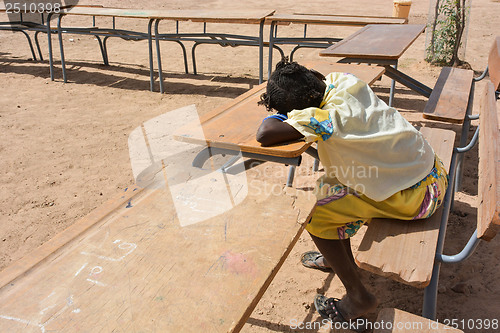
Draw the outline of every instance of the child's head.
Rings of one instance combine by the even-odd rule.
[[[268,82],[266,92],[261,95],[261,100],[258,105],[265,105],[268,111],[276,110],[278,113],[286,115],[289,111],[303,109],[310,107],[319,107],[322,101],[326,87],[323,75],[316,71],[307,69],[307,68],[295,62],[289,62],[287,58],[283,58],[277,65]]]

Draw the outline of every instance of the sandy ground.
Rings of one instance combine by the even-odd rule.
[[[33,250],[113,196],[133,183],[127,144],[127,138],[131,131],[145,121],[173,109],[192,104],[205,113],[245,92],[258,82],[257,48],[228,48],[203,45],[198,48],[197,61],[199,75],[184,74],[180,47],[170,43],[162,45],[166,88],[167,92],[163,95],[149,91],[147,42],[129,42],[118,39],[109,41],[110,67],[102,66],[98,45],[92,37],[64,35],[69,83],[63,83],[58,54],[56,52],[56,82],[50,82],[46,36],[42,34],[41,41],[45,61],[33,62],[26,41],[21,34],[1,32],[0,40],[0,270]],[[313,332],[319,330],[293,329],[293,323],[319,320],[311,307],[312,298],[318,292],[337,298],[345,293],[336,275],[303,268],[299,262],[300,254],[314,247],[308,236],[303,235],[243,329],[244,332]],[[438,320],[480,320],[500,318],[500,241],[498,237],[489,243],[481,243],[475,255],[464,264],[444,265],[441,274],[438,303]],[[267,8],[285,12],[295,12],[392,15],[392,0],[373,1],[353,0],[346,2],[289,0],[247,1],[209,0],[158,1],[102,0],[91,4],[136,8]],[[466,158],[464,184],[451,215],[445,247],[445,253],[455,253],[462,248],[473,230],[477,214],[477,150],[473,150]],[[485,68],[488,51],[499,23],[500,2],[491,0],[473,0],[465,59],[478,74]],[[419,315],[422,303],[422,291],[366,273],[362,275],[380,301],[379,309],[393,306]],[[402,57],[399,68],[430,86],[436,81],[440,69],[423,62],[425,37],[421,36]],[[459,131],[459,126],[424,121],[420,114],[426,100],[402,86],[397,86],[395,106],[416,125],[438,126]],[[359,28],[310,26],[309,34],[347,36]],[[410,14],[410,23],[426,23],[429,1],[414,1]],[[304,49],[296,53],[296,60],[300,62],[318,58],[318,50]],[[387,101],[389,80],[385,78],[374,85],[374,91]],[[145,29],[147,22],[138,20],[118,20],[117,25]],[[257,26],[232,25],[228,31],[257,34]],[[282,34],[297,35],[302,33],[302,26],[293,25],[279,30]],[[67,19],[75,24],[91,24],[83,18]],[[199,24],[187,23],[185,29],[202,29]],[[165,22],[161,29],[173,29],[173,24]],[[101,19],[97,25],[109,24],[109,20]],[[220,30],[229,29],[227,25],[214,27]],[[482,82],[476,90],[476,95],[482,91]],[[369,319],[375,320],[376,312],[368,315]],[[484,332],[480,329],[465,330],[472,332]],[[354,247],[360,239],[354,238]]]

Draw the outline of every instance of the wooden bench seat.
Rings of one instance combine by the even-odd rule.
[[[442,70],[423,112],[423,117],[427,119],[442,121],[452,123],[463,123],[465,119],[469,105],[469,101],[472,97],[474,80],[472,70],[463,69],[448,67],[444,67]],[[488,72],[496,90],[500,89],[500,37],[496,37],[489,53],[488,60]]]
[[[473,71],[463,69],[448,67],[444,67],[441,72],[423,112],[423,118],[454,123],[463,123],[466,114],[473,80]]]

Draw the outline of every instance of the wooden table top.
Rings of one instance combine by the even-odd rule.
[[[348,37],[324,50],[320,51],[320,56],[360,58],[375,59],[399,59],[408,48],[420,35],[425,29],[425,25],[392,25],[383,24],[379,25],[368,25]]]
[[[289,23],[317,24],[336,25],[361,26],[369,24],[403,24],[407,22],[406,19],[390,17],[364,16],[350,15],[333,15],[297,13],[292,14],[282,13],[276,13],[266,18],[266,22]]]
[[[45,13],[45,14],[57,11],[73,8],[85,7],[96,8],[103,8],[103,6],[101,5],[62,5],[56,9],[56,8],[48,6],[48,4],[36,3],[26,3],[26,5],[23,3],[18,3],[19,7],[15,9],[13,8],[9,8],[9,11],[12,11],[12,14],[19,14],[19,12],[13,12],[18,10],[24,14],[28,13],[29,14],[38,14]],[[4,2],[0,3],[0,12],[6,12],[7,10]]]
[[[101,16],[114,17],[137,18],[148,19],[155,15],[158,15],[158,10],[137,9],[115,8],[110,8],[104,7],[100,8],[90,7],[74,7],[72,8],[66,9],[61,13],[68,14],[76,15],[93,16]]]
[[[272,14],[274,10],[250,10],[246,11],[238,10],[161,10],[139,9],[109,8],[79,7],[75,7],[63,11],[67,14],[93,16],[125,17],[132,18],[155,19],[165,19],[174,20],[207,22],[224,23],[259,23],[267,16]]]
[[[256,133],[263,119],[270,114],[263,106],[256,105],[260,99],[260,95],[265,91],[267,82],[259,85],[227,104],[200,118],[201,125],[203,130],[204,137],[200,137],[200,131],[196,126],[188,125],[182,128],[176,133],[175,138],[181,141],[204,145],[206,144],[211,147],[223,148],[245,152],[282,157],[298,157],[311,145],[302,141],[298,142],[270,147],[263,147],[256,139]]]
[[[182,128],[176,133],[175,138],[182,141],[221,148],[232,149],[258,154],[292,158],[301,155],[311,144],[302,141],[269,147],[263,147],[256,139],[256,133],[263,119],[270,114],[263,106],[256,105],[265,89],[267,83],[263,83],[237,98],[226,105],[213,111],[200,119],[204,137],[200,137],[200,132],[196,125],[188,125]],[[355,75],[369,84],[375,82],[384,72],[383,67],[333,63],[326,60],[302,64],[309,68],[313,68],[325,75],[331,72],[347,72]]]
[[[225,205],[230,207],[217,216],[209,216],[195,224],[183,225],[180,220],[176,204],[188,204],[197,211],[206,207],[195,200],[174,201],[180,193],[169,181],[169,188],[146,189],[130,188],[115,200],[101,206],[29,255],[0,272],[0,326],[2,332],[198,332],[212,333],[239,331],[248,319],[257,303],[298,239],[314,205],[313,195],[307,189],[318,175],[306,178],[298,174],[294,182],[301,188],[283,188],[283,179],[275,176],[285,173],[286,167],[276,164],[262,164],[241,175],[225,174],[232,185],[246,186],[247,190],[238,191],[233,208],[230,202],[217,202],[224,197],[217,192],[227,191],[222,173],[214,171],[205,175],[206,181],[198,183],[189,177],[193,171],[189,161],[185,161],[185,167],[177,185],[192,190],[215,208]]]
[[[165,19],[170,19],[189,20],[195,22],[229,23],[255,24],[260,22],[268,16],[273,14],[274,10],[259,9],[241,10],[231,10],[225,9],[223,10],[176,10],[158,11],[158,16],[152,16],[152,18]]]

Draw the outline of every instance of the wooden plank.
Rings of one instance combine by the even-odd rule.
[[[407,20],[393,17],[388,17],[345,15],[326,15],[294,13],[295,14],[279,13],[265,18],[268,22],[272,21],[282,23],[316,24],[332,25],[359,26],[364,26],[368,24],[403,24],[407,22]]]
[[[418,288],[423,288],[428,285],[431,278],[442,211],[442,206],[430,218],[423,220],[407,221],[384,219],[375,219],[370,223],[358,250],[356,261],[360,267],[366,270]],[[420,130],[445,165],[446,169],[449,169],[455,137],[455,132],[442,129],[424,127]]]
[[[188,19],[194,22],[221,23],[250,24],[258,24],[268,16],[273,15],[274,10],[259,9],[239,10],[222,9],[216,10],[198,10],[177,10],[173,11],[169,10],[163,17],[164,12],[160,10],[158,18],[162,19],[167,18],[172,18],[173,15],[183,19]]]
[[[442,70],[423,112],[423,118],[454,123],[463,123],[466,113],[473,80],[473,71],[463,69],[448,67],[444,67]]]
[[[122,8],[96,7],[84,7],[78,6],[66,9],[60,12],[67,14],[89,16],[119,17],[126,18],[136,18],[147,19],[154,15],[158,10],[129,9]]]
[[[34,9],[34,7],[30,8],[30,5],[33,6],[33,1],[21,0],[17,0],[15,3],[16,3],[19,10],[24,13],[28,12],[29,13],[33,13]],[[101,5],[62,5],[58,8],[61,9],[65,9],[75,7],[104,7]],[[38,6],[37,5],[35,13],[40,13],[40,11],[49,12],[50,12],[54,11],[54,7],[46,6]],[[0,12],[5,12],[6,10],[5,2],[1,2],[3,3],[0,3]],[[15,2],[8,2],[11,4],[15,4],[13,3]],[[11,9],[14,11],[14,8],[8,8]]]
[[[497,36],[495,39],[489,54],[488,63],[488,68],[490,79],[493,82],[495,90],[500,91],[500,36]]]
[[[324,75],[326,75],[332,72],[341,72],[354,74],[357,77],[369,85],[371,85],[381,77],[385,71],[385,68],[380,66],[374,66],[351,64],[336,63],[336,62],[325,60],[317,60],[315,61],[307,62],[303,64],[305,66],[309,68],[313,68]]]
[[[121,17],[126,18],[159,19],[187,21],[226,23],[242,23],[253,24],[261,22],[267,16],[272,14],[274,10],[250,10],[246,11],[238,10],[169,10],[137,9],[114,8],[106,7],[102,8],[96,7],[83,7],[77,6],[61,11],[67,14],[89,16]]]
[[[489,81],[482,96],[480,107],[480,125],[479,148],[479,171],[478,194],[479,198],[478,215],[478,238],[486,240],[490,240],[497,234],[500,229],[500,137],[494,85]]]
[[[407,25],[409,24],[399,25],[378,24],[376,25],[367,25],[355,33],[335,44],[320,52],[320,56],[347,57],[369,59],[399,59],[406,50],[420,35],[425,29],[425,25]]]
[[[41,263],[52,254],[77,237],[81,235],[96,224],[96,221],[100,221],[105,219],[111,214],[132,200],[132,198],[140,193],[143,189],[136,187],[125,188],[124,193],[121,193],[114,198],[107,201],[102,205],[94,210],[86,216],[57,235],[53,238],[46,242],[29,255],[14,262],[1,271],[0,278],[0,288],[3,288],[16,279],[24,275]]]
[[[4,332],[77,331],[96,331],[217,332],[238,331],[244,324],[299,236],[315,203],[311,191],[286,187],[275,176],[277,172],[286,173],[285,166],[267,163],[246,171],[248,191],[245,197],[231,209],[197,223],[182,226],[171,187],[158,187],[145,189],[130,199],[127,203],[105,215],[92,218],[93,226],[67,243],[62,244],[39,264],[0,289],[0,326]],[[295,178],[300,187],[317,177],[299,176]],[[196,320],[187,320],[186,314],[196,313]],[[206,175],[219,179],[220,172]],[[236,175],[226,174],[233,181]],[[169,178],[169,186],[176,181]]]
[[[397,309],[391,308],[384,308],[379,313],[377,319],[377,323],[386,323],[379,329],[375,329],[372,333],[412,333],[416,332],[423,333],[444,333],[448,332],[453,333],[463,332],[463,331],[431,320],[426,318]],[[389,323],[393,325],[388,325]]]

